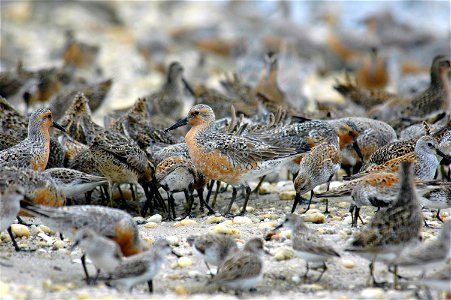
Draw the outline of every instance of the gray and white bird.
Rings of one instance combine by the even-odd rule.
[[[187,241],[193,249],[194,254],[200,257],[204,260],[206,265],[212,275],[209,265],[219,266],[227,257],[238,251],[238,248],[234,240],[229,236],[222,234],[218,234],[211,233],[198,236],[192,236],[188,237]]]
[[[134,286],[138,284],[148,282],[149,292],[153,292],[153,285],[152,281],[159,271],[166,258],[171,252],[175,255],[178,256],[171,248],[169,242],[164,239],[155,242],[154,246],[150,249],[142,253],[125,258],[120,263],[109,275],[111,279],[108,283],[115,286],[123,286],[126,290],[130,292]]]

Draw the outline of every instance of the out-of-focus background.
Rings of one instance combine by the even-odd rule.
[[[385,58],[390,77],[386,89],[408,96],[427,87],[429,79],[429,68],[433,57],[438,54],[450,55],[450,2],[446,1],[205,1],[192,2],[175,1],[1,1],[1,34],[0,65],[1,71],[15,70],[19,62],[24,70],[37,70],[50,67],[61,68],[65,65],[88,82],[98,82],[112,78],[111,88],[96,117],[112,110],[128,107],[138,98],[157,90],[165,79],[164,72],[171,61],[178,61],[184,66],[186,79],[194,86],[199,83],[220,89],[219,80],[234,71],[251,87],[256,84],[264,64],[263,55],[270,50],[279,53],[279,83],[292,106],[306,110],[315,110],[315,101],[340,101],[341,97],[332,87],[336,78],[342,78],[345,70],[356,71],[374,48],[380,56]],[[72,48],[74,43],[81,43],[86,51],[78,56]],[[186,110],[192,100],[187,96]],[[15,104],[25,107],[20,99]],[[23,93],[18,93],[16,98],[22,98]]]

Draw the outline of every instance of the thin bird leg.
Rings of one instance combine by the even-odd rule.
[[[94,285],[95,285],[95,282],[96,284],[98,278],[100,274],[100,269],[96,269],[96,273],[97,272],[95,277],[94,278],[93,280],[92,278],[91,284]]]
[[[388,266],[388,272],[393,273],[391,274],[396,274],[396,277],[399,279],[403,279],[407,280],[410,278],[402,276],[398,274],[397,273],[397,265],[392,264]]]
[[[85,198],[86,204],[91,204],[92,200],[92,196],[93,190],[89,191],[85,193]]]
[[[142,208],[141,209],[141,215],[143,218],[146,214],[149,209],[151,214],[154,212],[154,208],[152,200],[153,195],[153,191],[147,184],[143,184],[142,186],[146,197],[146,200]]]
[[[130,182],[130,187],[132,195],[133,202],[134,201],[139,201],[136,196],[134,185],[135,184],[131,184]]]
[[[220,188],[219,192],[222,193],[226,192],[228,188],[229,184],[226,184],[226,186],[221,188]]]
[[[201,210],[203,210],[204,205],[208,210],[208,215],[215,214],[215,212],[205,201],[203,197],[203,188],[197,190],[199,198],[201,205]]]
[[[258,194],[260,188],[262,184],[266,177],[266,175],[265,175],[261,177],[260,178],[259,182],[256,187],[252,192]]]
[[[311,202],[314,194],[312,189],[311,192],[309,202],[307,208],[303,213],[306,213],[310,208]]]
[[[306,279],[309,271],[309,265],[307,261],[306,264],[306,271],[304,275],[303,276],[304,279]]]
[[[374,271],[374,266],[376,258],[376,256],[374,256],[371,261],[370,265],[369,266],[370,273],[372,281],[372,285],[376,287],[385,287],[386,283],[387,282],[377,282],[375,278]]]
[[[357,227],[358,220],[360,216],[360,208],[356,206],[354,208],[354,214],[353,221],[355,222],[352,227]]]
[[[373,286],[376,286],[377,284],[377,282],[374,276],[374,262],[375,258],[373,258],[370,263],[369,266],[370,275],[371,277]]]
[[[88,285],[89,285],[91,281],[86,265],[86,254],[83,254],[81,258],[81,261],[84,272],[86,277],[86,281]]]
[[[173,197],[172,193],[168,192],[167,191],[168,196],[168,200],[169,212],[168,211],[169,220],[175,220],[176,216],[175,207],[175,199]],[[172,217],[171,214],[171,210],[172,212]]]
[[[356,206],[355,205],[354,212],[354,219],[353,217],[354,222],[355,222],[353,227],[357,227],[357,223],[359,219],[363,225],[364,224],[365,224],[363,220],[360,215],[360,208]]]
[[[21,217],[17,216],[16,218],[18,222],[18,224],[21,224],[26,226],[29,227],[33,224],[26,223],[24,220],[23,222],[23,219]]]
[[[205,260],[204,262],[212,278],[214,276],[207,262]]]
[[[211,194],[214,184],[215,180],[212,180],[207,186],[207,195],[205,199],[205,202],[208,203],[210,198]]]
[[[11,225],[7,230],[12,242],[14,247],[17,252],[21,251],[20,247],[18,245],[12,232]]]
[[[357,222],[354,219],[354,211],[356,207],[354,204],[351,204],[349,210],[350,215],[351,213],[351,227],[356,227]]]
[[[119,192],[121,196],[121,199],[124,203],[125,200],[122,190],[120,187],[119,183],[117,186]]]
[[[331,181],[334,175],[335,174],[332,174],[329,179],[327,183],[327,187],[326,191],[329,191]],[[325,208],[324,214],[330,214],[329,210],[328,209],[328,202],[329,202],[327,198],[326,200],[326,210]],[[313,189],[312,192],[313,194]]]
[[[233,204],[236,198],[237,194],[237,189],[234,187],[233,186],[232,197],[231,201],[230,201],[225,213],[225,216],[230,216],[230,211]]]
[[[149,293],[153,293],[153,282],[154,281],[150,280],[146,283],[148,284],[149,292]]]
[[[114,206],[113,201],[112,185],[112,184],[110,181],[108,184],[108,196],[110,207],[113,207]]]
[[[200,209],[202,213],[204,209],[203,191],[205,190],[202,188],[198,188],[200,189],[196,189],[200,204]],[[201,199],[202,197],[202,201]]]
[[[363,220],[360,215],[360,208],[358,208],[358,218],[361,222],[364,226],[365,224]]]
[[[215,207],[216,206],[217,198],[219,191],[219,190],[221,186],[221,181],[216,181],[216,188],[212,203],[212,207]]]
[[[153,193],[158,204],[162,209],[164,213],[169,211],[167,207],[166,206],[165,202],[160,193],[158,189],[158,188],[154,182],[153,180],[150,184],[149,188]]]
[[[298,193],[296,193],[293,205],[291,211],[291,213],[295,213],[294,212],[298,203],[300,202],[301,198],[300,194]]]
[[[252,192],[251,188],[248,186],[247,185],[245,190],[246,194],[242,210],[241,211],[238,215],[242,216],[246,214],[246,210],[249,199]]]
[[[181,218],[184,219],[190,216],[194,202],[194,197],[191,189],[190,187],[190,191],[189,191],[185,189],[184,192],[186,200],[188,204],[188,208],[185,212],[185,216]]]
[[[394,265],[393,276],[394,274],[393,281],[393,288],[396,289],[398,288],[398,280],[397,269],[398,269],[397,265]]]
[[[317,280],[318,283],[321,279],[324,273],[325,273],[327,269],[327,264],[326,266],[325,262],[323,262],[323,270]]]

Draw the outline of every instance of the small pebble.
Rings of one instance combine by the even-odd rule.
[[[48,227],[44,225],[40,225],[36,228],[39,228],[43,232],[48,235],[52,235],[55,234],[55,231],[54,231]]]
[[[191,259],[187,257],[180,257],[177,262],[177,267],[183,268],[191,266],[193,263]]]
[[[309,222],[318,224],[326,222],[325,221],[325,215],[321,213],[315,213],[313,214],[307,214],[303,215],[303,219],[305,222]]]
[[[301,280],[300,276],[296,275],[295,275],[291,277],[292,282],[293,282],[297,284],[301,282]]]
[[[243,216],[237,216],[233,218],[233,224],[251,224],[253,223],[251,219],[249,217]]]
[[[12,233],[17,237],[28,237],[30,236],[30,232],[27,226],[20,224],[12,224],[11,227]]]
[[[0,240],[4,242],[8,242],[10,241],[10,237],[8,233],[4,232],[0,232]]]
[[[265,222],[260,224],[259,223],[258,227],[260,230],[271,229],[275,227],[276,227],[277,224],[273,222]]]
[[[322,290],[325,289],[320,284],[314,283],[316,284],[309,284],[303,285],[303,289],[304,288],[310,291],[311,292]]]
[[[178,246],[180,242],[179,238],[176,236],[168,236],[167,238],[166,236],[166,239],[169,243],[171,246]]]
[[[255,208],[251,206],[247,206],[246,211],[248,212],[246,213],[251,213],[255,212]]]
[[[159,224],[162,222],[162,216],[160,214],[157,214],[153,215],[148,218],[147,217],[147,222],[153,222]]]
[[[336,207],[337,206],[340,208],[349,208],[350,204],[347,202],[340,202],[336,203]]]
[[[364,289],[360,292],[360,296],[364,299],[384,299],[384,290],[381,288],[368,288]]]
[[[262,214],[257,217],[261,220],[263,220],[267,219],[272,220],[277,219],[277,216],[273,214],[267,213],[263,214]]]
[[[158,227],[159,224],[155,222],[148,222],[142,226],[145,228],[154,228]]]
[[[187,226],[197,224],[197,221],[192,219],[185,219],[181,220],[181,221],[174,224],[175,227]]]
[[[150,248],[153,244],[153,239],[152,239],[148,237],[142,237],[142,239]]]
[[[222,216],[211,216],[207,218],[206,221],[207,224],[215,224],[223,222],[226,219]]]
[[[211,232],[216,233],[229,235],[235,238],[239,238],[240,236],[240,230],[236,228],[233,228],[225,225],[224,226],[222,222],[221,224],[211,227],[208,229],[210,233]]]
[[[286,239],[291,239],[292,234],[291,230],[283,230],[280,232],[280,236]]]
[[[281,247],[277,249],[274,255],[274,257],[277,261],[288,260],[292,258],[293,258],[294,254],[293,250],[291,248],[287,247]]]
[[[32,226],[31,229],[31,234],[32,236],[36,236],[40,233],[42,232],[43,234],[43,230],[40,228],[36,226]]]
[[[233,203],[231,208],[230,211],[230,212],[235,213],[239,211],[239,206],[235,203]]]
[[[259,189],[259,194],[263,195],[264,194],[270,194],[272,191],[273,187],[267,182],[263,182]]]
[[[347,268],[353,268],[355,265],[354,261],[353,261],[349,259],[342,259],[342,265]]]
[[[294,191],[285,191],[280,193],[279,194],[279,200],[285,200],[290,201],[294,199],[296,194],[296,192]]]
[[[188,293],[187,289],[183,286],[180,285],[175,287],[174,291],[177,295],[184,296],[182,295],[187,295]]]
[[[56,240],[53,244],[53,248],[56,249],[61,249],[65,247],[66,245],[66,243],[60,240]]]

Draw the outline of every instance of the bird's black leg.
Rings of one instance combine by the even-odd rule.
[[[237,195],[237,189],[234,187],[233,186],[232,197],[231,201],[230,201],[228,206],[224,215],[226,216],[230,216],[230,211],[235,200]]]
[[[238,214],[242,216],[245,215],[248,202],[249,199],[252,192],[251,188],[248,186],[247,185],[245,189],[246,193],[246,196],[244,202],[243,207],[240,213]]]

